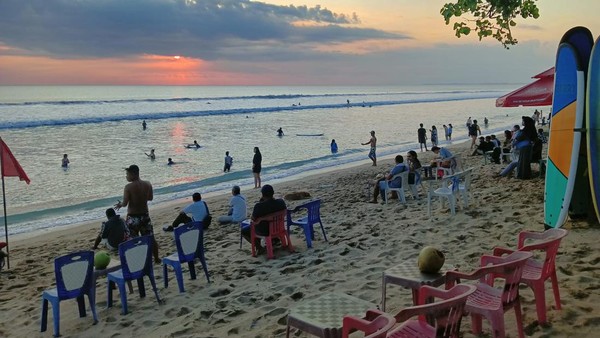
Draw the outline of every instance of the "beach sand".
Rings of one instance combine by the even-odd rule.
[[[185,274],[186,293],[179,294],[172,272],[169,288],[164,289],[161,266],[155,266],[155,275],[164,304],[158,305],[151,292],[143,300],[136,294],[128,295],[129,315],[120,315],[121,305],[115,290],[115,307],[106,308],[107,284],[105,277],[98,280],[97,295],[98,324],[92,325],[91,314],[79,319],[75,300],[61,302],[61,334],[66,337],[126,337],[135,336],[162,337],[269,337],[284,336],[287,311],[301,301],[314,298],[324,292],[339,291],[379,305],[381,296],[381,277],[384,270],[407,260],[415,263],[420,249],[427,245],[434,245],[445,253],[447,261],[467,271],[476,266],[480,256],[496,246],[515,247],[517,235],[522,230],[543,231],[543,179],[538,177],[526,181],[509,178],[493,179],[492,174],[500,171],[502,165],[484,164],[481,157],[469,157],[468,144],[448,146],[452,151],[462,155],[467,167],[475,167],[469,208],[460,208],[453,217],[435,203],[432,219],[427,216],[427,199],[411,200],[404,206],[393,199],[388,205],[368,204],[367,182],[392,167],[392,159],[381,160],[378,167],[364,165],[274,184],[277,197],[293,191],[305,191],[322,200],[321,212],[329,242],[324,242],[318,230],[311,250],[307,248],[302,234],[296,230],[291,239],[297,252],[291,254],[284,250],[276,250],[276,259],[267,261],[265,257],[252,258],[248,242],[239,249],[239,228],[233,225],[219,226],[215,220],[205,235],[206,256],[212,283],[208,284],[201,270],[194,282]],[[537,326],[534,298],[531,289],[522,286],[521,293],[526,335],[534,337],[592,337],[600,328],[600,244],[597,224],[570,221],[564,226],[570,233],[562,242],[557,260],[558,275],[563,309],[556,311],[549,281],[546,287],[549,326]],[[47,332],[40,334],[41,292],[54,284],[53,258],[73,251],[91,249],[99,227],[100,221],[11,242],[11,270],[0,273],[0,337],[50,337],[53,329],[51,317]],[[163,225],[171,222],[185,203],[152,208],[151,213],[162,257],[175,251],[172,235],[159,230]],[[410,290],[392,286],[388,288],[387,310],[393,314],[412,303]],[[206,198],[214,218],[226,213],[229,195]],[[514,312],[510,310],[505,316],[508,337],[517,336]],[[259,198],[258,188],[242,191],[249,202],[249,210]],[[472,337],[469,318],[464,318],[462,328],[465,337]],[[424,164],[433,153],[418,153]],[[484,332],[490,336],[489,324],[484,320]],[[288,201],[289,208],[303,201]],[[308,336],[293,329],[293,336]],[[537,174],[537,164],[532,164],[533,172]]]

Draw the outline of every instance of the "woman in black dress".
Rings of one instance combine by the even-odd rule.
[[[255,188],[260,188],[261,186],[261,180],[260,176],[261,168],[262,156],[258,147],[254,147],[254,155],[252,163],[253,163],[252,170],[254,176],[254,180]]]

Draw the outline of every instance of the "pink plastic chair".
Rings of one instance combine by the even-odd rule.
[[[279,238],[283,247],[287,247],[290,252],[294,251],[289,235],[285,227],[285,222],[287,214],[287,210],[285,209],[253,220],[250,225],[251,229],[252,256],[256,257],[257,253],[256,254],[255,240],[258,238],[264,238],[266,243],[267,253],[267,258],[270,259],[274,258],[273,249],[273,244],[272,242],[274,238]],[[256,234],[255,225],[263,221],[267,221],[269,224],[269,236],[263,236]]]
[[[545,258],[543,262],[532,258],[528,260],[524,268],[521,283],[527,284],[533,291],[536,302],[536,306],[538,321],[539,325],[547,323],[546,312],[545,287],[545,280],[551,279],[556,306],[559,311],[561,308],[559,291],[555,265],[556,257],[562,238],[566,236],[568,232],[563,229],[554,228],[541,232],[520,232],[518,238],[518,251],[538,251],[545,252]],[[504,248],[494,248],[493,255],[498,256],[511,253],[515,250]],[[533,240],[533,243],[526,245],[526,240]]]
[[[385,338],[388,332],[396,323],[394,317],[377,309],[370,309],[362,319],[354,316],[345,316],[343,319],[342,338],[348,338],[350,333],[358,330],[363,332],[365,338]]]
[[[476,287],[469,285],[457,285],[449,290],[443,290],[427,286],[422,286],[419,291],[418,305],[406,308],[400,311],[395,317],[397,322],[403,322],[400,326],[390,331],[386,337],[458,337],[460,330],[460,324],[468,297],[476,291]],[[435,297],[443,300],[436,302],[431,302]],[[409,319],[418,315],[418,319]]]
[[[478,336],[482,330],[482,316],[487,318],[491,325],[494,337],[505,337],[504,313],[513,307],[515,311],[518,333],[520,338],[524,338],[521,308],[519,296],[519,285],[524,267],[528,259],[532,257],[531,252],[516,251],[507,256],[500,257],[485,255],[481,257],[480,268],[470,273],[451,271],[446,272],[446,287],[452,287],[458,279],[479,280],[476,285],[476,291],[467,298],[466,309],[471,315],[472,321],[472,332]],[[500,288],[493,287],[495,278],[504,279],[504,285]]]

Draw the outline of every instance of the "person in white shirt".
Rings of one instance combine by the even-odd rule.
[[[181,210],[181,211],[177,217],[173,222],[172,225],[162,227],[164,231],[171,231],[175,228],[181,224],[185,224],[194,221],[198,221],[202,222],[209,213],[208,207],[204,201],[202,201],[201,193],[194,193],[192,196],[193,202]],[[204,226],[205,230],[208,226]],[[191,217],[188,216],[190,213]]]
[[[240,194],[240,187],[235,185],[232,189],[232,197],[229,204],[230,208],[229,207],[228,215],[220,216],[217,221],[221,224],[235,223],[239,223],[246,219],[247,213],[247,206],[245,197]]]
[[[223,171],[225,172],[229,172],[233,161],[233,158],[229,155],[229,151],[226,151],[225,155],[226,155],[224,159],[224,167]]]

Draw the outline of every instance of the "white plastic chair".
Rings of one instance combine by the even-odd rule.
[[[467,169],[454,175],[458,177],[458,192],[462,201],[463,201],[464,208],[467,208],[469,204],[469,197],[471,181],[471,177],[473,168]]]
[[[456,214],[456,195],[458,192],[458,185],[454,187],[453,191],[453,181],[458,181],[458,177],[455,175],[451,175],[442,177],[441,187],[434,190],[432,182],[429,182],[428,199],[428,216],[431,217],[432,213],[432,208],[431,206],[433,197],[439,197],[441,207],[443,207],[444,198],[448,200],[452,216]]]
[[[404,187],[408,186],[408,171],[406,171],[395,175],[388,181],[388,180],[381,181],[384,182],[382,187],[384,198],[385,204],[389,203],[388,202],[388,193],[392,191],[396,191],[398,195],[398,201],[405,204],[406,200],[404,192]],[[389,187],[389,181],[392,181],[399,177],[401,180],[401,187],[395,188]]]

